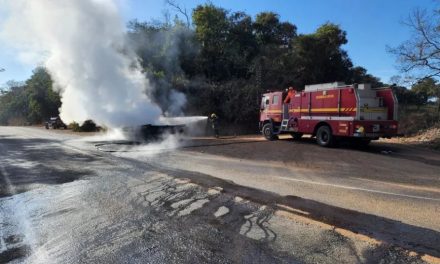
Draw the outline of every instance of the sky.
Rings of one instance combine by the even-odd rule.
[[[254,17],[260,12],[271,11],[280,14],[280,21],[288,21],[296,25],[299,34],[313,33],[322,23],[331,22],[337,24],[347,32],[348,43],[342,47],[349,52],[348,53],[354,65],[366,68],[368,72],[386,82],[394,75],[399,74],[396,64],[395,57],[386,51],[386,46],[395,47],[404,41],[410,38],[410,30],[402,24],[414,8],[424,8],[430,10],[440,3],[435,0],[326,0],[241,0],[210,0],[214,5],[222,7],[231,12],[243,11]],[[166,5],[164,0],[119,0],[121,4],[121,13],[125,23],[136,18],[140,21],[163,20],[165,10],[169,10],[171,15],[175,14],[172,7]],[[39,65],[26,65],[18,60],[16,51],[0,43],[0,67],[5,69],[0,75],[0,87],[10,80],[24,81],[32,74],[32,70]],[[200,0],[175,0],[174,2],[187,9],[189,13],[195,6],[208,2]],[[0,9],[0,21],[5,11]]]

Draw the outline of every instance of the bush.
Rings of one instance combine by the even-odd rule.
[[[95,123],[91,120],[86,120],[82,125],[80,128],[82,132],[93,132],[98,131],[98,129]]]
[[[68,129],[70,129],[75,132],[80,132],[80,127],[78,123],[74,122],[73,122],[68,125]]]
[[[75,132],[95,132],[100,130],[100,128],[96,126],[96,124],[91,120],[87,120],[80,126],[78,123],[74,122],[70,123],[68,126],[68,128]]]
[[[399,112],[399,132],[409,136],[409,135],[413,135],[429,128],[433,127],[439,120],[439,116],[434,106],[427,105],[422,107],[418,106],[406,106],[402,105]]]

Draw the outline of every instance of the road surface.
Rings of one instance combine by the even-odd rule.
[[[161,143],[143,144],[115,141],[110,136],[85,137],[66,131],[48,131],[38,128],[0,127],[0,263],[294,263],[435,263],[440,256],[440,153],[412,147],[375,142],[368,150],[358,150],[343,146],[335,149],[319,148],[309,138],[296,142],[289,139],[269,142],[257,137],[222,138],[217,140],[205,138],[182,139],[170,138]]]

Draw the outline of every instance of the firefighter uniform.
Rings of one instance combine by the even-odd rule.
[[[214,113],[212,113],[210,117],[210,121],[212,126],[212,128],[214,132],[215,137],[217,138],[219,137],[218,122],[218,116]]]
[[[295,91],[293,87],[289,87],[288,90],[288,92],[286,98],[284,100],[284,104],[286,104],[290,103],[291,99],[293,99],[294,95],[295,95]]]

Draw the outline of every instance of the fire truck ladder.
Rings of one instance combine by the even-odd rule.
[[[280,131],[286,131],[288,129],[289,119],[289,113],[288,104],[283,104],[283,117],[280,129]]]

